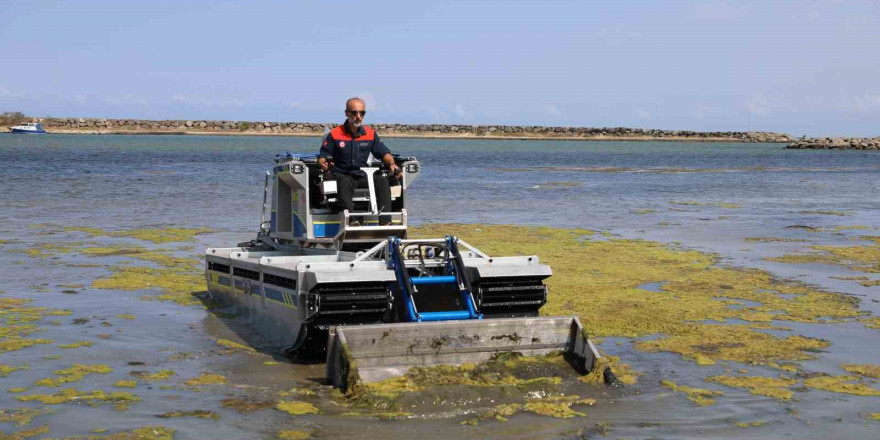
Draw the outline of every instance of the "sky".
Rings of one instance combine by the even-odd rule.
[[[515,1],[245,1],[34,1],[0,0],[0,112],[21,111],[29,116],[342,122],[345,99],[354,95],[366,99],[369,122],[627,127],[709,131],[775,131],[800,136],[880,136],[880,0],[823,0]]]

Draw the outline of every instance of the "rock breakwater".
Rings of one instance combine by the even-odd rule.
[[[785,143],[793,140],[788,134],[765,132],[710,132],[613,127],[516,126],[504,125],[419,124],[374,123],[371,126],[384,136],[397,137],[530,138],[574,139],[593,140],[670,140]],[[150,120],[95,118],[40,118],[40,122],[51,132],[62,133],[133,134],[241,134],[305,136],[320,135],[326,127],[336,126],[337,122],[324,123],[209,120]]]
[[[803,138],[790,143],[785,147],[789,149],[845,149],[868,150],[880,150],[880,137],[872,138]]]

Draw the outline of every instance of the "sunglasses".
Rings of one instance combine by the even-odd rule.
[[[366,112],[365,110],[361,111],[350,110],[346,110],[346,112],[352,114],[352,115],[356,115],[365,116]]]

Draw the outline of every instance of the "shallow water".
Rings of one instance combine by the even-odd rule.
[[[35,227],[44,224],[117,230],[140,227],[209,227],[218,232],[198,236],[192,251],[178,250],[180,256],[196,254],[208,246],[224,246],[251,238],[259,222],[263,175],[276,153],[316,151],[317,139],[258,137],[134,136],[53,135],[38,137],[2,135],[0,139],[0,239],[15,240],[2,246],[0,276],[1,296],[33,299],[33,306],[72,310],[72,315],[44,317],[36,337],[58,341],[0,354],[0,364],[31,367],[0,378],[0,388],[24,387],[74,363],[107,364],[115,371],[105,375],[93,374],[70,386],[83,390],[130,391],[142,399],[126,411],[71,403],[49,406],[56,412],[35,418],[31,426],[49,424],[51,437],[88,434],[95,427],[115,431],[159,424],[177,429],[177,438],[271,438],[279,429],[302,429],[316,438],[338,438],[345,435],[367,438],[593,438],[607,431],[607,438],[747,438],[788,436],[806,438],[875,438],[879,422],[867,419],[866,414],[880,411],[880,398],[813,391],[798,393],[799,400],[784,403],[736,389],[705,384],[703,377],[745,367],[753,374],[776,375],[770,368],[729,363],[699,367],[675,354],[636,352],[631,339],[605,338],[600,347],[644,373],[638,384],[623,391],[595,390],[598,404],[584,409],[588,417],[561,420],[522,412],[506,422],[488,421],[475,426],[460,426],[467,414],[430,413],[401,421],[345,416],[330,409],[319,415],[293,416],[272,409],[241,414],[218,403],[229,397],[276,400],[278,390],[310,389],[322,399],[330,392],[321,383],[323,365],[293,365],[275,353],[277,348],[231,319],[210,314],[200,307],[139,299],[144,292],[67,288],[60,284],[89,284],[120,259],[61,254],[35,259],[19,252],[43,243],[93,242],[97,245],[145,243],[127,238],[89,237],[79,232],[47,233],[57,228]],[[652,240],[719,254],[724,264],[764,269],[781,276],[860,297],[862,309],[880,316],[880,289],[829,276],[877,276],[830,265],[776,263],[763,260],[817,245],[851,245],[850,237],[880,234],[880,153],[868,151],[784,150],[780,145],[691,143],[508,141],[387,139],[392,151],[418,156],[425,167],[411,190],[410,218],[416,221],[519,224],[590,228],[621,237]],[[785,322],[793,333],[827,339],[833,344],[815,359],[801,363],[807,371],[841,374],[840,363],[880,364],[877,332],[858,323],[816,325]],[[696,387],[725,391],[714,406],[701,407],[660,385],[661,378]],[[115,389],[113,384],[137,371],[156,372],[166,368],[177,374],[166,381],[141,381],[136,389]],[[230,384],[190,388],[182,383],[204,371],[226,375]],[[220,419],[156,418],[161,413],[201,409],[215,411]],[[230,352],[217,344],[217,339],[242,340],[259,349],[257,354]],[[13,393],[0,392],[0,409],[43,406],[16,401]],[[748,236],[800,239],[805,242],[745,241]],[[93,340],[92,347],[60,349],[59,344]],[[758,427],[735,427],[736,422],[767,421]],[[23,394],[50,393],[56,389],[33,387]],[[20,428],[0,421],[0,429],[8,432]],[[831,229],[861,224],[869,229]],[[135,320],[116,317],[130,312]]]

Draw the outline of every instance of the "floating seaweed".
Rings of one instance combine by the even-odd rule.
[[[175,411],[163,413],[156,417],[165,418],[191,417],[217,420],[221,417],[213,411],[203,410],[190,410],[188,411]]]
[[[205,385],[224,384],[228,384],[228,379],[224,376],[217,374],[205,373],[201,373],[198,377],[186,380],[184,383],[189,386],[200,386]]]
[[[765,396],[787,401],[791,399],[793,394],[789,388],[797,384],[797,380],[784,378],[775,378],[758,376],[744,377],[720,376],[712,376],[705,379],[706,381],[730,387],[735,387],[747,389],[752,394]]]
[[[296,401],[281,401],[276,404],[275,408],[292,415],[315,414],[320,412],[315,406],[308,402]]]
[[[224,339],[219,339],[215,342],[220,345],[229,348],[243,351],[251,353],[255,353],[256,351],[254,348],[238,343]]]
[[[675,382],[668,380],[662,380],[661,385],[670,389],[673,391],[685,393],[688,399],[694,402],[699,406],[706,406],[713,405],[715,402],[714,397],[723,395],[723,393],[719,391],[696,388],[675,384]]]

